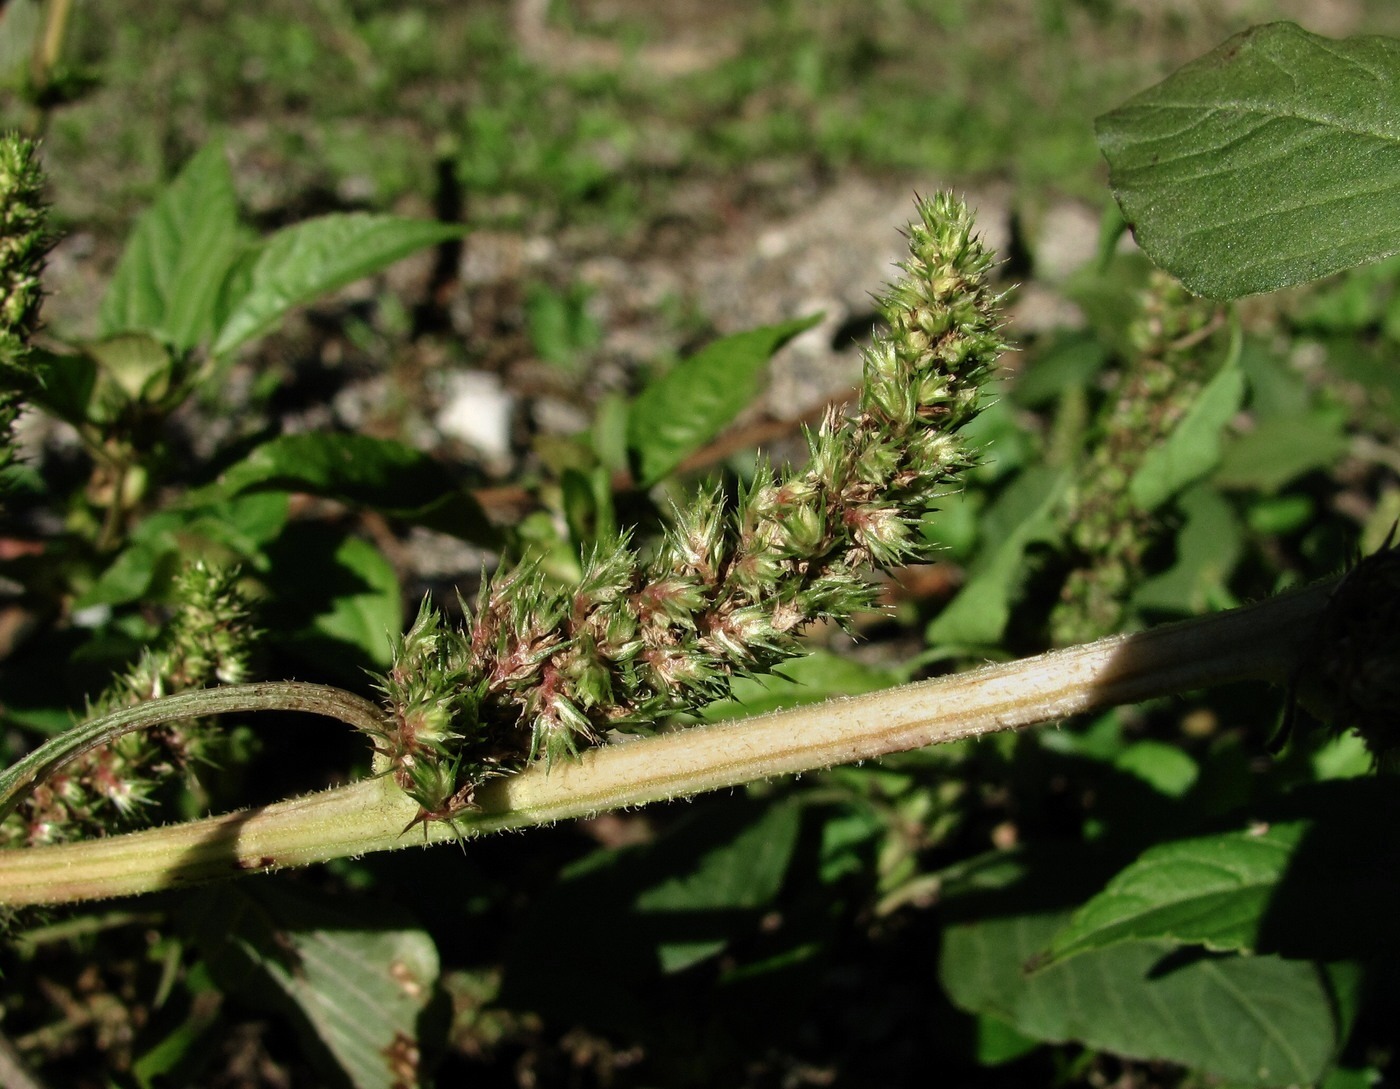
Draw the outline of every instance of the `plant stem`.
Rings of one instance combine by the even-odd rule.
[[[1053,720],[1074,714],[1253,678],[1289,684],[1337,584],[1333,579],[1240,609],[857,697],[590,750],[576,761],[528,770],[484,784],[476,795],[477,807],[453,820],[412,826],[420,808],[385,776],[254,810],[84,843],[0,852],[0,905],[70,902],[181,887],[213,879],[539,824],[718,789]],[[252,709],[246,698],[226,709]],[[237,689],[246,694],[267,686],[254,686]]]
[[[302,711],[334,717],[363,731],[379,729],[382,714],[374,704],[358,696],[333,687],[289,681],[236,685],[189,691],[128,707],[92,720],[49,741],[0,773],[0,820],[7,816],[31,788],[67,763],[123,735],[181,719],[197,718],[225,713],[265,710]]]

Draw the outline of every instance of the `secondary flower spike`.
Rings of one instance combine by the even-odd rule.
[[[593,552],[576,586],[553,585],[530,563],[498,576],[484,586],[466,629],[452,628],[427,604],[398,647],[393,668],[380,680],[389,714],[375,745],[396,780],[422,807],[420,819],[447,819],[471,804],[478,783],[537,759],[560,760],[600,742],[610,730],[643,731],[666,713],[695,710],[728,694],[734,677],[764,673],[802,652],[797,636],[814,620],[846,621],[875,602],[874,570],[929,558],[918,522],[976,456],[959,430],[979,412],[980,392],[1003,349],[998,296],[987,280],[994,260],[973,232],[972,218],[962,201],[946,194],[919,201],[899,279],[875,299],[884,325],[864,353],[863,387],[857,412],[848,418],[834,412],[806,435],[810,456],[805,468],[775,472],[763,465],[734,501],[709,488],[675,511],[655,556],[643,560],[626,536]]]

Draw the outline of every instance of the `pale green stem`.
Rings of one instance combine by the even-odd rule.
[[[478,809],[448,823],[414,824],[419,808],[385,776],[259,809],[79,844],[0,852],[0,904],[56,903],[116,896],[184,886],[248,872],[275,869],[555,821],[883,756],[887,754],[1057,719],[1074,714],[1253,678],[1288,684],[1336,585],[1334,581],[1299,590],[1246,608],[894,689],[710,727],[690,728],[650,739],[606,746],[548,770],[540,766],[491,782],[477,793]]]

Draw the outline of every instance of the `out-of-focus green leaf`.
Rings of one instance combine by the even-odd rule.
[[[53,415],[75,426],[81,425],[89,419],[89,408],[97,383],[97,365],[95,359],[84,353],[70,353],[58,354],[36,347],[32,357],[40,379],[28,397],[31,401]]]
[[[526,327],[533,347],[541,359],[555,366],[573,368],[579,366],[579,356],[595,347],[601,339],[602,333],[597,321],[589,311],[588,304],[591,293],[585,285],[575,285],[563,291],[556,290],[546,284],[535,283],[527,286],[525,301]]]
[[[222,999],[216,992],[205,965],[197,963],[186,977],[185,988],[194,998],[184,1019],[160,1040],[133,1060],[131,1073],[140,1089],[159,1089],[173,1079],[189,1083],[198,1075],[206,1060],[218,1051],[210,1047],[210,1035],[220,1027]]]
[[[423,453],[401,443],[356,434],[334,433],[310,433],[279,437],[259,446],[222,475],[219,486],[231,495],[255,491],[275,490],[303,492],[374,509],[397,518],[487,546],[498,544],[498,534],[474,498],[460,488],[441,464]]]
[[[268,568],[262,549],[280,533],[288,517],[288,496],[284,493],[260,493],[226,499],[206,493],[189,493],[186,502],[145,518],[132,529],[128,544],[75,603],[75,607],[133,602],[158,593],[181,567],[195,558],[209,558],[245,565],[258,571]]]
[[[1080,331],[1058,337],[1048,348],[1038,353],[1031,364],[1018,373],[1011,392],[1016,402],[1027,407],[1040,407],[1058,398],[1068,389],[1089,385],[1107,363],[1110,354],[1102,340],[1086,332]]]
[[[270,562],[268,581],[276,593],[266,610],[269,638],[342,674],[352,676],[363,668],[387,668],[392,658],[392,638],[402,630],[403,617],[399,583],[393,567],[372,544],[321,524],[292,524],[267,550]]]
[[[156,400],[168,393],[171,374],[172,360],[170,353],[157,339],[142,333],[116,335],[89,345],[88,352],[100,367],[104,376],[112,381],[128,401]]]
[[[795,336],[816,324],[822,316],[815,316],[751,330],[717,340],[645,387],[630,407],[627,423],[627,441],[639,485],[649,487],[675,469],[685,457],[716,436],[759,392],[761,375],[773,353]]]
[[[1144,581],[1135,592],[1132,599],[1135,609],[1151,609],[1197,615],[1210,609],[1231,606],[1236,603],[1228,588],[1228,580],[1243,553],[1243,540],[1239,520],[1230,504],[1212,488],[1201,485],[1188,490],[1179,497],[1177,505],[1186,520],[1176,535],[1176,561],[1169,569]]]
[[[1114,759],[1114,766],[1142,780],[1167,797],[1178,798],[1185,794],[1197,780],[1200,771],[1196,761],[1178,747],[1161,742],[1148,739],[1134,742]]]
[[[1316,410],[1291,416],[1277,415],[1264,420],[1253,430],[1234,438],[1227,447],[1214,479],[1216,485],[1223,488],[1255,489],[1273,493],[1306,472],[1332,467],[1346,452],[1350,443],[1345,433],[1346,410],[1337,408]]]
[[[1008,1062],[1020,1057],[1038,1046],[1039,1042],[1023,1034],[1001,1019],[990,1015],[979,1015],[976,1020],[976,1054],[979,1065],[993,1066]]]
[[[1316,505],[1311,496],[1304,494],[1287,493],[1280,495],[1257,495],[1251,499],[1246,516],[1247,525],[1253,532],[1263,535],[1282,535],[1300,531],[1312,523],[1316,516]]]
[[[100,330],[104,337],[127,332],[149,333],[180,349],[188,349],[212,336],[220,293],[229,270],[244,245],[233,182],[222,147],[215,142],[195,155],[149,210],[141,216],[126,245],[100,310]]]
[[[1372,265],[1351,270],[1328,284],[1322,285],[1302,303],[1292,320],[1297,326],[1314,333],[1352,333],[1383,325],[1395,301],[1395,281],[1400,272],[1400,260],[1392,258]]]
[[[1060,532],[1053,515],[1068,478],[1062,473],[1042,466],[1024,471],[1006,490],[982,519],[983,553],[969,570],[967,582],[955,598],[929,625],[926,636],[931,644],[962,646],[988,646],[998,642],[1010,618],[1011,605],[1024,577],[1024,555],[1032,544],[1054,540]]]
[[[1153,511],[1182,489],[1209,473],[1220,461],[1224,430],[1239,409],[1245,393],[1245,379],[1236,357],[1232,356],[1201,390],[1166,440],[1146,452],[1129,485],[1130,497],[1140,510]]]
[[[616,537],[617,529],[612,497],[610,473],[600,465],[587,472],[573,468],[565,468],[560,478],[563,510],[572,541],[580,556],[584,556],[598,544]]]
[[[794,805],[776,805],[729,842],[719,844],[700,857],[692,870],[672,877],[642,892],[635,901],[636,910],[641,916],[653,915],[661,918],[755,909],[771,901],[780,889],[795,847],[800,824],[800,808]],[[657,956],[663,972],[677,972],[721,952],[729,942],[725,937],[664,940],[657,945]]]
[[[1248,29],[1097,121],[1099,145],[1110,165],[1110,184],[1143,249],[1196,293],[1228,299],[1306,281],[1400,251],[1400,41],[1374,36],[1331,41],[1284,22]]]
[[[466,229],[457,225],[385,215],[352,213],[327,215],[287,227],[263,242],[250,264],[213,343],[213,353],[221,356],[273,327],[291,309],[381,269],[413,252],[463,235]]]
[[[760,805],[733,797],[724,803],[700,801],[690,815],[651,842],[594,852],[563,870],[552,888],[534,900],[507,953],[501,1002],[505,1008],[538,1010],[545,1015],[618,1031],[638,1032],[638,1026],[670,1019],[671,1011],[657,1011],[652,998],[662,973],[677,971],[716,955],[738,939],[755,940],[763,914],[781,889],[796,846],[801,807],[780,799]],[[540,935],[552,933],[562,920],[598,920],[605,930],[599,940],[543,942]]]
[[[437,951],[430,936],[389,904],[360,904],[344,898],[315,897],[267,881],[200,894],[185,914],[213,974],[226,988],[246,994],[255,1002],[291,1014],[313,1057],[331,1060],[335,1065],[327,1074],[339,1073],[357,1089],[394,1089],[421,1084],[419,1019],[435,992],[439,968]]]
[[[1379,418],[1386,427],[1400,426],[1400,367],[1394,366],[1394,344],[1400,341],[1400,328],[1389,341],[1378,344],[1366,344],[1354,338],[1335,338],[1327,344],[1328,365],[1330,370],[1343,380],[1365,391],[1365,415],[1361,418],[1368,423],[1371,415]]]

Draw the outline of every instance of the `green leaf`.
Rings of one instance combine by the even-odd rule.
[[[1256,489],[1269,493],[1275,492],[1306,472],[1329,468],[1345,455],[1350,445],[1345,429],[1346,410],[1339,408],[1276,416],[1264,420],[1253,430],[1234,439],[1226,449],[1213,483],[1223,488]]]
[[[438,955],[431,937],[392,905],[356,903],[343,897],[312,897],[267,880],[258,883],[197,894],[185,914],[212,972],[225,987],[248,995],[257,1003],[291,1014],[296,1029],[310,1044],[313,1057],[329,1057],[356,1089],[391,1089],[420,1084],[418,1023],[435,990],[439,970]]]
[[[114,384],[125,402],[157,401],[169,392],[172,373],[172,360],[169,350],[155,338],[141,333],[129,333],[114,336],[88,344],[88,353],[99,366],[101,376]]]
[[[1072,389],[1089,386],[1108,362],[1109,351],[1100,338],[1085,330],[1057,334],[1050,345],[1036,355],[1032,363],[1019,372],[1011,392],[1016,403],[1033,408],[1049,404]]]
[[[756,941],[762,917],[782,887],[797,843],[801,807],[781,799],[758,805],[742,797],[698,802],[686,816],[649,843],[596,851],[564,869],[551,889],[533,899],[528,916],[513,931],[499,1004],[611,1030],[637,1032],[639,1027],[670,1016],[653,1001],[661,973],[678,971],[720,953],[734,940]],[[607,920],[606,940],[556,939],[562,921]]]
[[[740,333],[715,341],[643,389],[632,405],[627,420],[627,441],[639,485],[649,487],[670,473],[689,455],[711,440],[758,395],[761,377],[771,356],[784,344],[821,320],[821,314]]]
[[[1044,467],[1026,470],[1006,489],[983,518],[982,538],[987,543],[980,557],[969,569],[968,581],[948,606],[930,623],[925,636],[931,644],[950,646],[987,646],[997,644],[1010,618],[1011,606],[1025,574],[1024,554],[1033,544],[1054,540],[1060,531],[1053,516],[1067,481],[1066,474]]]
[[[1245,379],[1235,352],[1226,363],[1199,392],[1177,425],[1163,443],[1148,450],[1129,483],[1130,498],[1141,511],[1153,511],[1182,489],[1209,473],[1220,461],[1224,430],[1241,406],[1245,391]]]
[[[32,355],[40,378],[28,396],[31,401],[53,415],[75,426],[79,426],[91,419],[90,407],[98,382],[97,361],[85,353],[66,353],[61,355],[36,347]]]
[[[1132,602],[1136,609],[1156,609],[1188,614],[1199,614],[1214,608],[1232,607],[1237,603],[1228,588],[1228,581],[1243,553],[1241,526],[1233,508],[1217,491],[1205,485],[1199,485],[1184,492],[1177,501],[1177,506],[1185,520],[1176,537],[1176,560],[1169,569],[1144,581],[1133,594]]]
[[[271,568],[267,580],[277,596],[265,609],[271,639],[349,678],[356,676],[361,668],[387,669],[392,659],[392,640],[402,629],[403,617],[399,583],[393,567],[372,544],[323,524],[293,524],[267,550]]]
[[[215,355],[224,355],[245,342],[269,330],[293,308],[379,270],[420,249],[463,236],[464,226],[392,216],[353,213],[327,215],[288,227],[265,240],[250,263],[227,316],[217,334],[212,350]]]
[[[78,608],[99,604],[123,604],[154,595],[158,597],[182,565],[199,558],[244,564],[256,570],[265,570],[268,565],[262,549],[280,533],[288,517],[288,496],[284,493],[267,493],[226,498],[205,491],[189,493],[179,505],[150,515],[132,528],[128,544],[73,605]]]
[[[474,498],[458,486],[446,468],[429,456],[403,444],[362,435],[337,433],[311,433],[278,437],[258,447],[222,475],[219,486],[230,496],[253,491],[277,490],[303,492],[369,508],[418,525],[487,546],[499,544],[499,536]]]
[[[212,335],[220,293],[229,270],[244,244],[233,181],[221,145],[210,144],[192,158],[151,208],[140,217],[124,250],[100,310],[99,325],[102,336],[131,332],[149,333],[180,349],[190,348]]]
[[[1162,844],[1152,848],[1111,881],[1105,891],[1083,906],[1049,946],[1051,962],[1131,940],[1160,939],[1202,945],[1208,949],[1252,951],[1256,941],[1259,923],[1281,875],[1307,827],[1304,822],[1294,822]]]
[[[587,555],[594,547],[617,537],[617,528],[611,486],[611,474],[600,465],[586,472],[570,467],[564,469],[560,477],[560,485],[563,511],[573,545],[581,557]]]
[[[133,1060],[130,1072],[140,1089],[158,1089],[172,1080],[189,1084],[198,1078],[214,1050],[211,1046],[215,1032],[227,1028],[221,1022],[222,996],[218,995],[204,965],[196,963],[186,977],[185,988],[193,997],[186,1015],[180,1024]]]
[[[1400,41],[1374,36],[1331,41],[1284,22],[1248,30],[1097,120],[1098,143],[1110,165],[1110,185],[1143,250],[1195,292],[1215,298],[1231,298],[1307,281],[1400,251]]]
[[[1072,1041],[1132,1058],[1169,1060],[1233,1083],[1265,1086],[1314,1083],[1328,1068],[1346,1030],[1328,978],[1315,964],[1276,957],[1212,956],[1181,949],[1168,942],[1133,942],[1095,951],[1029,974],[1025,970],[1068,917],[1065,902],[1073,902],[1075,878],[1065,872],[1063,857],[1017,875],[1017,860],[991,859],[1000,871],[974,876],[984,887],[963,892],[950,885],[946,909],[954,921],[945,930],[939,973],[950,999],[963,1010],[1000,1019],[1028,1037],[1050,1042]]]
[[[1135,943],[1101,951],[1048,969],[1009,989],[1009,1002],[1001,1015],[1023,1034],[1046,1042],[1073,1042],[1132,1058],[1170,1060],[1233,1083],[1264,1086],[1311,1084],[1327,1070],[1339,1046],[1330,991],[1322,972],[1312,964],[1273,957],[1202,957],[1173,966],[1174,947],[1166,943]],[[982,927],[974,943],[961,933],[950,933],[944,952],[947,973],[972,975],[992,944],[1006,943],[1004,951],[1018,957],[1028,956],[1039,932],[1054,916],[1034,921],[1040,925],[1017,925],[1021,920],[997,920]],[[949,991],[960,1006],[965,1002],[954,986]]]
[[[694,867],[642,892],[633,903],[638,915],[661,917],[752,910],[770,902],[780,889],[796,844],[800,825],[800,808],[794,804],[771,806],[766,813],[731,840],[714,847],[700,857]],[[657,956],[663,973],[677,972],[721,952],[729,942],[727,937],[698,937],[689,939],[663,940],[656,945]]]
[[[1278,819],[1261,819],[1248,828],[1161,844],[1147,850],[1075,913],[1072,920],[1049,944],[1049,955],[1055,962],[1134,940],[1169,940],[1219,950],[1261,951],[1314,959],[1371,961],[1400,951],[1392,923],[1400,904],[1400,878],[1394,876],[1398,852],[1393,848],[1377,849],[1372,842],[1376,829],[1391,827],[1400,816],[1400,801],[1388,794],[1386,783],[1340,781],[1301,788],[1277,807]]]
[[[1169,798],[1180,798],[1194,785],[1199,776],[1199,768],[1195,760],[1176,746],[1147,739],[1131,743],[1114,761],[1115,767],[1132,775],[1148,784],[1159,793]]]

